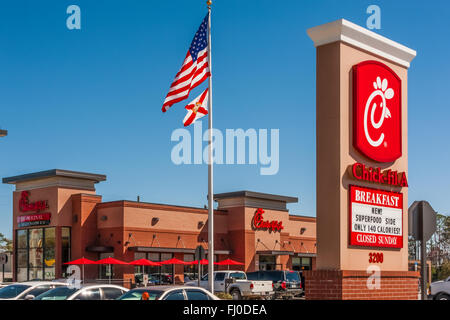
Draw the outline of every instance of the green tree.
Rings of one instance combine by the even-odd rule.
[[[432,267],[432,273],[433,281],[441,280],[445,280],[446,278],[450,277],[450,261],[445,261],[441,266],[437,267]]]
[[[9,252],[13,250],[13,244],[11,239],[9,239],[1,233],[0,234],[0,250],[8,251]]]
[[[447,278],[450,274],[450,216],[441,214],[437,214],[436,221],[436,231],[428,242],[427,245],[427,257],[431,260],[432,268],[432,275],[433,281],[437,280],[441,280]]]

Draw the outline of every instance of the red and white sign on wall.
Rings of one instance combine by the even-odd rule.
[[[46,225],[50,224],[51,217],[51,213],[46,212],[48,213],[42,213],[27,215],[17,217],[17,221],[18,225],[19,228],[24,227]]]
[[[399,248],[403,248],[403,193],[389,192],[373,189],[354,186],[350,186],[350,204],[349,208],[350,214],[350,245],[359,246],[376,247]]]
[[[375,61],[365,61],[358,64],[353,67],[353,141],[354,147],[367,157],[378,162],[391,162],[399,158],[402,154],[401,115],[401,80],[394,71],[382,63]]]

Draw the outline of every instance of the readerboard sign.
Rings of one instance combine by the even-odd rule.
[[[403,248],[403,193],[390,192],[374,189],[354,186],[350,186],[350,204],[349,208],[350,218],[350,245],[372,247]]]

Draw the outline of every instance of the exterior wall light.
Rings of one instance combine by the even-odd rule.
[[[152,226],[156,225],[159,221],[159,217],[153,217],[151,222]]]

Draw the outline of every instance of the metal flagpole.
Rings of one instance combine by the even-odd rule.
[[[208,284],[210,292],[214,294],[214,281],[213,277],[214,271],[214,235],[213,212],[213,170],[212,141],[212,130],[213,124],[212,117],[213,113],[212,106],[212,75],[211,30],[211,6],[212,2],[211,0],[207,0],[208,12],[209,13],[208,18],[208,63],[210,72],[209,81],[209,118],[209,152],[208,175],[208,247],[209,251],[208,258]]]

